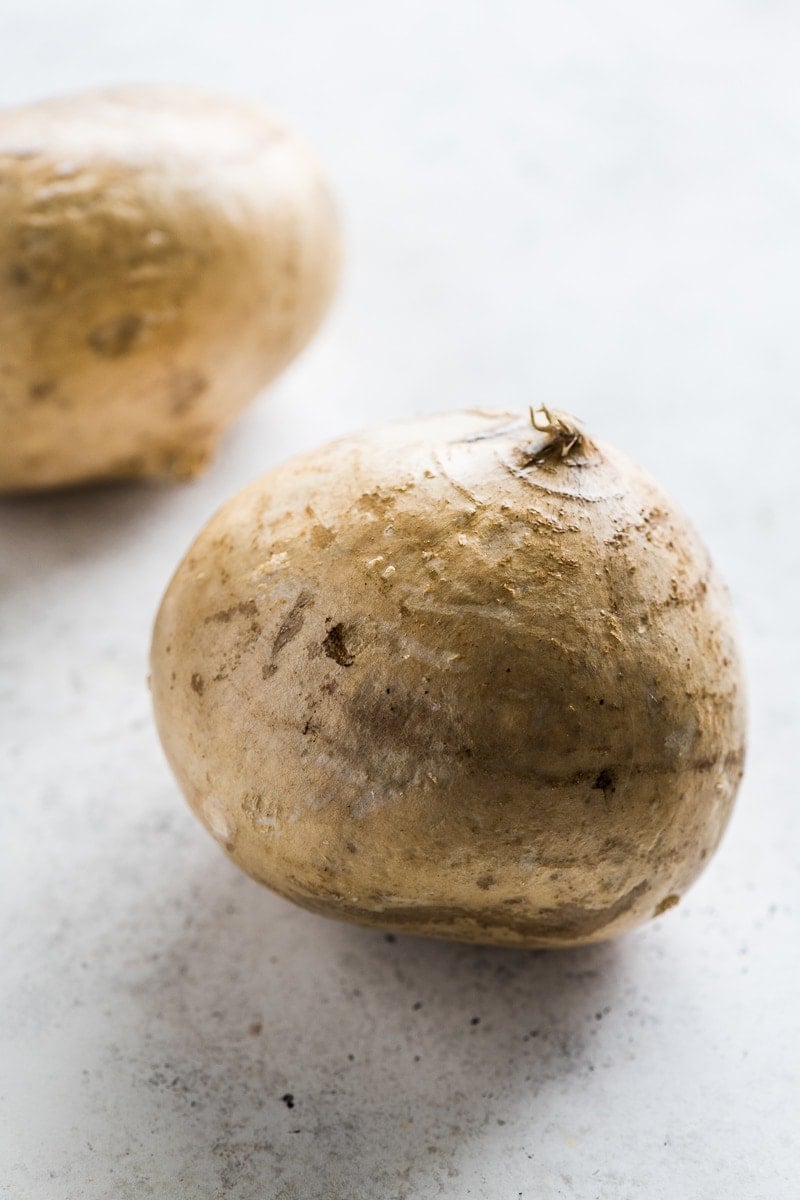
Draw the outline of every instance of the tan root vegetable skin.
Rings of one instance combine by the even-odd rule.
[[[713,853],[726,826],[742,771],[745,725],[742,675],[727,595],[687,518],[644,472],[616,449],[582,435],[571,423],[542,410],[531,421],[509,413],[472,411],[395,424],[324,446],[272,470],[232,499],[202,531],[180,566],[161,605],[152,647],[152,686],[159,729],[167,756],[193,809],[236,864],[282,895],[320,913],[416,934],[521,946],[566,946],[609,938],[675,905]]]
[[[220,435],[242,409],[298,352],[320,323],[335,286],[339,256],[336,218],[315,162],[296,138],[256,108],[186,88],[132,87],[49,101],[0,113],[0,489],[30,489],[118,477],[195,474],[210,456]]]

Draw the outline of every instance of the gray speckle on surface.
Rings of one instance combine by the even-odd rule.
[[[229,1],[224,7],[143,1],[124,14],[98,1],[6,0],[7,54],[0,94],[7,103],[115,79],[178,78],[251,95],[282,112],[319,147],[346,215],[350,259],[340,306],[307,354],[232,434],[205,478],[182,488],[129,487],[0,502],[0,825],[3,950],[0,995],[0,1193],[16,1200],[274,1200],[676,1200],[795,1200],[800,1169],[797,1135],[800,990],[797,749],[800,665],[797,281],[800,277],[798,15],[790,4],[732,6],[716,0],[658,8],[621,4],[405,5],[389,18],[379,5]],[[521,953],[422,941],[334,924],[295,909],[237,873],[186,809],[156,744],[145,680],[150,622],[167,579],[197,529],[242,482],[312,443],[381,419],[449,407],[519,407],[542,402],[579,413],[590,429],[639,457],[694,517],[733,589],[749,666],[753,738],[740,804],[718,857],[692,892],[651,926],[615,944],[561,954]]]

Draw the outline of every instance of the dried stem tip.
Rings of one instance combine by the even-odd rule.
[[[549,440],[535,451],[526,465],[535,465],[552,458],[565,459],[574,452],[579,452],[588,446],[588,440],[572,418],[566,414],[552,411],[544,404],[537,409],[529,407],[531,423],[536,431],[549,435]]]

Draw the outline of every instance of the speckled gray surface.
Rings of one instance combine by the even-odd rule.
[[[206,478],[185,488],[127,488],[0,503],[3,954],[0,1063],[0,1193],[16,1200],[213,1200],[520,1200],[795,1199],[800,1171],[797,1135],[800,997],[797,749],[800,581],[797,308],[800,271],[799,17],[793,4],[677,3],[664,11],[632,4],[381,5],[288,3],[183,6],[146,0],[125,11],[93,1],[5,0],[2,99],[11,102],[90,83],[149,78],[198,80],[278,107],[313,139],[331,169],[348,222],[349,270],[338,310],[309,354],[237,429]],[[691,512],[733,587],[749,669],[752,715],[751,757],[739,807],[717,860],[677,910],[617,944],[550,956],[430,943],[333,924],[294,909],[236,873],[187,811],[158,751],[145,684],[148,627],[166,579],[198,526],[241,482],[312,442],[391,416],[476,404],[523,406],[542,400],[571,409],[647,465]]]

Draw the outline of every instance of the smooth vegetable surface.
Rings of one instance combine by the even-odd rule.
[[[0,489],[29,489],[117,477],[194,474],[205,463],[226,425],[306,344],[328,306],[338,271],[338,232],[330,199],[313,159],[293,135],[256,108],[187,88],[130,87],[54,100],[0,113]]]
[[[713,853],[725,828],[742,771],[745,720],[742,675],[726,592],[686,518],[643,471],[618,451],[590,439],[569,422],[542,409],[534,421],[501,411],[455,413],[391,425],[311,451],[268,473],[232,499],[199,535],[169,586],[157,620],[152,651],[152,685],[158,725],[167,756],[193,809],[235,861],[255,878],[312,910],[406,932],[524,946],[564,946],[607,938],[673,906]]]

